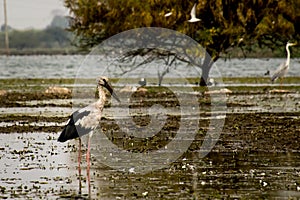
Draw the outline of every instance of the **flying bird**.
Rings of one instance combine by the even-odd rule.
[[[196,3],[195,3],[191,11],[190,16],[191,14],[191,19],[188,20],[188,22],[192,22],[191,23],[200,21],[201,20],[197,18],[196,15]]]
[[[101,119],[102,113],[106,100],[106,94],[104,88],[106,88],[115,99],[119,102],[121,102],[113,90],[111,85],[107,77],[99,77],[97,80],[97,88],[99,93],[99,97],[97,101],[81,109],[76,111],[70,116],[69,120],[63,130],[58,139],[59,142],[64,142],[72,139],[79,138],[79,151],[78,160],[79,164],[78,165],[80,171],[81,151],[81,136],[89,134],[87,152],[86,156],[87,162],[87,168],[88,180],[90,180],[90,145],[91,139],[93,132],[98,126]],[[89,195],[90,193],[90,181],[89,183]]]
[[[283,78],[287,73],[289,69],[290,59],[290,54],[289,47],[292,46],[296,45],[296,43],[292,43],[288,42],[286,45],[286,47],[287,57],[286,62],[282,63],[278,68],[273,74],[271,77],[271,81],[273,82],[277,79],[279,78]]]
[[[163,16],[168,17],[172,15],[172,12],[169,12],[167,13]]]

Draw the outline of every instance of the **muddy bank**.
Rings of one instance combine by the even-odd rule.
[[[299,111],[294,113],[258,113],[236,114],[228,114],[225,121],[225,125],[220,139],[222,139],[217,143],[222,146],[220,150],[228,148],[234,151],[240,151],[244,152],[249,151],[278,152],[300,152],[300,147],[299,143],[300,139],[300,115]]]
[[[24,106],[24,101],[40,100],[59,99],[70,99],[72,98],[71,94],[48,94],[42,91],[43,92],[11,92],[7,93],[0,98],[0,107],[17,107]],[[41,103],[37,105],[33,105],[36,107],[37,106],[41,107],[50,106],[55,106],[55,104],[45,104]],[[71,106],[71,104],[70,104],[66,106]],[[31,105],[27,105],[25,106],[29,106]]]
[[[216,151],[256,151],[279,152],[300,152],[300,147],[299,143],[300,139],[300,112],[293,113],[263,113],[227,114],[224,126],[218,142],[215,148]],[[106,135],[113,141],[124,148],[133,142],[139,147],[135,149],[131,149],[132,151],[143,152],[156,149],[171,141],[178,130],[180,125],[178,117],[171,117],[161,132],[153,138],[149,138],[142,140],[136,139],[121,132],[118,132],[118,126],[109,119],[103,118],[101,124],[102,128],[108,133],[113,131],[113,135]],[[27,133],[38,132],[59,133],[63,128],[64,123],[68,120],[68,117],[53,117],[33,116],[8,115],[4,116],[0,116],[2,123],[13,123],[5,127],[0,126],[0,133]],[[200,119],[199,133],[196,137],[190,148],[192,150],[197,148],[197,146],[201,145],[209,125],[209,120]],[[147,120],[141,118],[134,121],[140,125],[147,125]],[[45,125],[37,126],[33,123],[41,123],[42,121]],[[52,125],[53,121],[58,125]]]
[[[196,87],[200,111],[195,115],[190,116],[191,119],[199,118],[196,136],[191,139],[191,145],[176,161],[159,169],[146,173],[138,173],[121,171],[100,162],[96,159],[97,154],[93,154],[91,183],[92,199],[248,199],[299,199],[300,183],[299,153],[300,149],[300,97],[297,86],[287,86],[288,93],[270,93],[271,86],[249,87],[245,86],[226,87],[233,92],[225,95],[227,104],[226,109],[218,112],[213,116],[211,112],[210,96],[204,94],[205,89]],[[72,88],[69,81],[46,80],[41,84],[36,80],[26,80],[23,86],[14,87],[19,81],[8,80],[6,86],[0,85],[7,91],[0,99],[0,172],[0,198],[61,198],[88,199],[88,193],[86,177],[85,149],[83,145],[82,167],[81,176],[79,176],[77,159],[78,141],[74,140],[66,143],[58,143],[57,138],[72,111],[72,94],[46,94],[45,91],[49,85]],[[146,126],[151,122],[149,113],[139,115],[139,113],[150,108],[154,105],[159,104],[170,110],[163,128],[156,134],[147,138],[140,138],[127,134],[119,128],[115,118],[105,113],[100,124],[103,132],[113,144],[127,152],[144,155],[161,149],[175,138],[181,125],[180,120],[182,116],[175,112],[180,104],[174,95],[162,90],[156,94],[151,87],[147,93],[135,93],[127,106],[132,110],[130,119],[122,116],[121,124],[131,119],[138,127]],[[215,145],[208,155],[203,158],[200,151],[203,141],[209,130],[214,130],[209,125],[213,117],[217,120],[224,120],[224,125]],[[92,101],[95,99],[80,99],[80,102]],[[230,79],[235,83],[244,81],[239,79]],[[187,125],[186,134],[192,132]],[[106,110],[112,107],[107,103]],[[91,91],[95,88],[91,87],[87,91]]]
[[[5,125],[0,126],[0,133],[7,133],[5,134],[14,133],[25,133],[42,132],[46,132],[53,133],[58,132],[60,131],[62,127],[57,124],[68,121],[68,117],[49,117],[39,116],[17,115],[0,115],[0,122]],[[42,125],[37,125],[40,124]]]
[[[300,152],[300,147],[299,143],[300,139],[300,113],[275,113],[271,114],[267,113],[248,113],[246,114],[227,114],[224,126],[213,151],[220,152]],[[136,152],[146,152],[156,150],[162,147],[172,141],[180,127],[180,117],[170,117],[161,131],[152,138],[138,139],[125,134],[118,129],[117,125],[111,125],[112,122],[104,119],[101,125],[110,140],[115,144],[121,148]],[[199,130],[194,139],[189,149],[191,151],[197,151],[202,144],[205,136],[209,127],[210,120],[200,118],[199,125]],[[136,121],[137,125],[145,122],[143,121]],[[135,148],[132,147],[134,143]]]
[[[299,151],[300,113],[300,96],[294,87],[287,93],[270,94],[264,87],[256,87],[254,90],[246,85],[242,87],[247,89],[232,86],[232,92],[224,96],[227,98],[226,106],[227,108],[225,122],[220,138],[215,149],[219,151],[228,151],[235,150],[247,151],[251,150],[256,151]],[[25,88],[25,92],[15,90],[9,90],[0,99],[0,107],[4,112],[6,108],[44,108],[48,110],[53,110],[54,115],[46,115],[41,111],[34,113],[0,113],[0,119],[2,123],[0,127],[0,133],[16,133],[39,132],[57,133],[61,131],[71,112],[62,114],[59,110],[59,116],[55,114],[56,110],[62,108],[72,109],[72,93],[46,93],[48,86],[55,84],[62,87],[73,82],[68,79],[53,79],[46,80],[38,79],[30,79],[21,81]],[[140,149],[130,149],[134,151],[146,151],[156,149],[171,141],[179,127],[180,116],[174,115],[168,117],[167,123],[161,134],[156,137],[145,140],[137,140],[118,132],[118,127],[113,123],[113,119],[103,117],[101,125],[108,132],[113,130],[114,135],[106,135],[117,144],[127,145],[125,141],[129,143],[133,141],[140,145]],[[131,109],[148,109],[155,104],[159,104],[167,108],[176,108],[180,105],[175,95],[167,88],[147,87],[147,91],[133,93],[131,100],[127,106]],[[199,118],[199,131],[191,148],[201,145],[203,138],[208,128],[211,105],[211,97],[203,92],[208,88],[199,87],[194,89],[199,92],[197,95],[200,109]],[[137,126],[147,126],[150,121],[149,117],[136,116],[132,119]],[[246,78],[233,78],[224,80],[233,83],[241,83],[257,81],[256,79]],[[8,86],[20,83],[20,80],[0,80]],[[85,92],[90,92],[91,87],[83,92],[80,97],[85,97]],[[290,77],[289,82],[297,81],[298,79]],[[35,87],[42,81],[43,86]],[[108,103],[105,107],[111,107]],[[145,147],[146,143],[151,146]],[[146,101],[141,101],[141,99],[146,99]],[[268,80],[262,79],[263,82]],[[170,134],[166,132],[173,132]]]

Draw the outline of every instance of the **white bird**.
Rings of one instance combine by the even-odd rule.
[[[169,12],[167,13],[163,16],[168,17],[172,15],[172,12]]]
[[[192,22],[191,23],[200,21],[201,20],[197,18],[196,15],[196,3],[195,3],[191,11],[190,16],[191,14],[191,19],[188,20],[188,22]]]
[[[145,78],[141,78],[139,82],[137,83],[141,86],[146,86],[147,82]]]
[[[292,46],[296,45],[296,43],[291,43],[289,41],[286,45],[287,57],[286,62],[282,63],[279,67],[273,74],[271,78],[271,81],[274,82],[277,78],[281,78],[285,76],[289,69],[290,59],[290,54],[289,47]]]
[[[114,92],[109,82],[107,77],[99,77],[97,80],[97,87],[99,94],[99,99],[95,102],[75,112],[71,115],[67,124],[64,128],[58,139],[59,142],[64,142],[72,139],[79,138],[79,150],[78,161],[79,171],[80,173],[81,150],[81,141],[80,137],[84,135],[89,134],[87,152],[86,156],[87,162],[87,171],[88,181],[90,180],[90,143],[93,132],[98,126],[101,119],[102,113],[106,99],[106,95],[104,89],[105,87],[109,91],[112,96],[119,102],[121,102],[117,96]],[[89,195],[90,193],[90,182],[88,182],[89,185]]]

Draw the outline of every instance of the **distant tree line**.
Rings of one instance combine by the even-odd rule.
[[[59,27],[49,27],[43,30],[25,30],[21,31],[17,30],[11,30],[9,34],[10,48],[19,49],[19,50],[31,48],[59,48],[66,47],[70,46],[71,36],[71,34],[63,29]],[[0,41],[4,41],[4,34],[2,31],[0,34]],[[5,44],[2,42],[0,44],[0,48],[5,48]]]
[[[30,30],[16,30],[9,26],[8,28],[9,32],[9,44],[10,48],[19,50],[37,48],[43,49],[48,48],[62,48],[71,47],[71,42],[74,35],[66,30],[68,25],[65,17],[61,16],[55,16],[49,26],[42,30],[28,29]],[[0,35],[0,41],[4,41],[5,33],[2,25]],[[4,42],[0,42],[0,48],[5,48]]]

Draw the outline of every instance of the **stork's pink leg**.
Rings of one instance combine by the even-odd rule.
[[[78,157],[78,167],[79,181],[79,195],[81,195],[82,184],[81,183],[81,140],[79,137],[79,147],[78,152],[79,150]]]
[[[90,162],[91,164],[90,157],[90,149],[91,135],[89,135],[88,142],[88,146],[86,158],[87,160],[87,172],[88,190],[89,198],[91,198],[91,191],[90,176]]]

